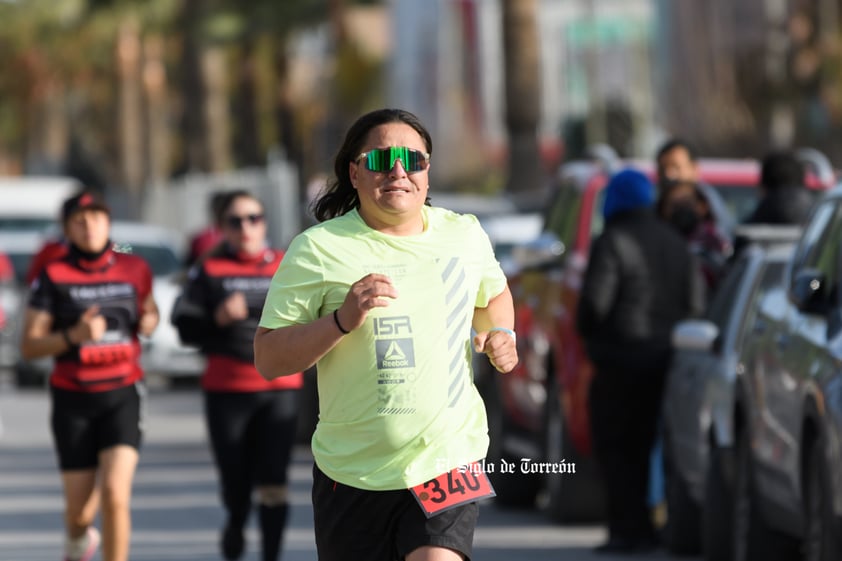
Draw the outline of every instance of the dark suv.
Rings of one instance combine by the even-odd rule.
[[[561,167],[552,203],[547,206],[543,233],[537,240],[517,250],[521,268],[509,278],[514,297],[520,362],[516,370],[505,376],[490,377],[496,387],[482,390],[487,399],[492,440],[489,458],[513,461],[528,458],[536,462],[564,462],[575,465],[575,475],[504,474],[493,477],[500,504],[533,505],[537,498],[553,519],[560,521],[594,520],[601,517],[601,490],[592,461],[587,396],[593,369],[576,330],[576,309],[591,242],[603,230],[602,205],[605,186],[612,171],[630,165],[653,177],[654,169],[650,162],[572,161]],[[760,165],[754,160],[702,160],[698,162],[700,179],[719,195],[732,216],[721,219],[733,223],[752,210],[756,202]],[[823,188],[830,184],[811,177],[811,186]]]

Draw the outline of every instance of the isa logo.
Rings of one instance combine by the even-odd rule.
[[[378,369],[383,370],[409,368],[415,368],[414,349],[413,340],[410,338],[401,338],[399,339],[394,339],[376,340],[376,354]]]

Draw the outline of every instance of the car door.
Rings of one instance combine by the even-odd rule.
[[[566,326],[570,322],[567,312],[561,305],[561,280],[577,230],[582,199],[582,190],[575,175],[562,176],[554,201],[548,206],[544,224],[545,234],[549,234],[552,240],[560,242],[564,253],[549,258],[542,246],[535,261],[531,253],[525,258],[521,255],[520,260],[525,263],[509,280],[514,299],[515,315],[515,328],[519,336],[519,365],[511,375],[498,377],[501,401],[509,421],[523,428],[536,437],[540,437],[546,404],[546,387],[550,374],[547,370],[549,352],[559,353],[562,345],[555,343],[562,338],[556,335],[557,325]]]
[[[602,172],[598,172],[587,180],[582,195],[582,204],[578,216],[578,222],[574,250],[566,260],[561,282],[561,297],[560,308],[564,313],[558,317],[558,336],[553,340],[563,348],[556,362],[556,374],[563,392],[562,401],[568,424],[567,429],[575,448],[583,455],[589,455],[591,451],[589,413],[587,403],[590,382],[593,375],[593,366],[587,355],[584,344],[576,327],[576,311],[589,258],[591,243],[602,231],[604,223],[602,213],[607,176]]]
[[[842,233],[842,216],[839,205],[833,200],[820,206],[806,229],[793,260],[788,286],[782,292],[784,299],[777,304],[783,311],[780,322],[770,323],[770,337],[766,340],[765,361],[754,372],[754,429],[752,433],[757,482],[765,499],[791,512],[800,504],[799,496],[800,452],[799,444],[803,415],[801,396],[806,374],[818,366],[814,354],[807,349],[823,342],[827,335],[826,317],[804,313],[796,307],[788,297],[794,275],[801,269],[814,269],[824,275],[833,284],[838,277],[838,262],[839,246]]]
[[[669,439],[668,450],[673,457],[668,458],[691,490],[701,489],[704,463],[704,444],[708,438],[711,416],[703,406],[706,396],[705,390],[723,378],[733,360],[733,341],[739,320],[738,316],[756,275],[760,260],[755,252],[746,251],[733,265],[708,308],[705,319],[717,327],[718,335],[715,348],[709,349],[680,348],[675,352],[668,375],[664,401],[665,431]]]
[[[800,465],[800,459],[804,457],[802,450],[803,422],[810,412],[804,410],[810,395],[816,404],[816,413],[823,416],[826,403],[826,388],[834,379],[838,385],[840,334],[842,327],[840,308],[840,259],[842,255],[842,205],[838,199],[833,201],[834,207],[833,217],[821,234],[814,250],[805,256],[800,269],[793,271],[793,276],[802,271],[811,271],[823,280],[822,302],[818,309],[801,311],[801,319],[793,338],[791,351],[785,359],[792,377],[793,391],[780,397],[788,399],[789,406],[780,413],[778,422],[787,432],[788,453],[792,456],[792,464]],[[788,505],[798,505],[802,503],[801,491],[802,475],[800,469],[787,469],[788,483]]]

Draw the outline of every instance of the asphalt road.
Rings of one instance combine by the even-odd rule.
[[[217,496],[216,475],[208,453],[198,390],[153,388],[150,392],[146,437],[136,478],[132,508],[133,516],[132,561],[214,561],[220,559],[217,544],[223,514]],[[45,390],[18,390],[0,378],[0,561],[42,561],[61,558],[62,532],[62,496],[48,428],[49,401]],[[562,527],[548,523],[538,512],[502,510],[488,500],[483,504],[475,540],[475,559],[491,561],[515,560],[554,561],[614,561],[625,558],[594,555],[589,551],[606,537],[603,526]],[[285,535],[284,561],[312,561],[316,559],[310,501],[312,459],[305,445],[297,448],[291,470],[292,519]],[[258,561],[256,546],[259,538],[253,518],[247,534],[248,546],[243,561]],[[663,561],[671,558],[663,552],[633,558],[642,561]]]

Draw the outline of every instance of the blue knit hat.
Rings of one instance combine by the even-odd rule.
[[[603,218],[608,219],[620,212],[641,208],[648,208],[654,205],[654,187],[650,180],[642,173],[628,167],[612,176],[607,186],[603,209]]]

